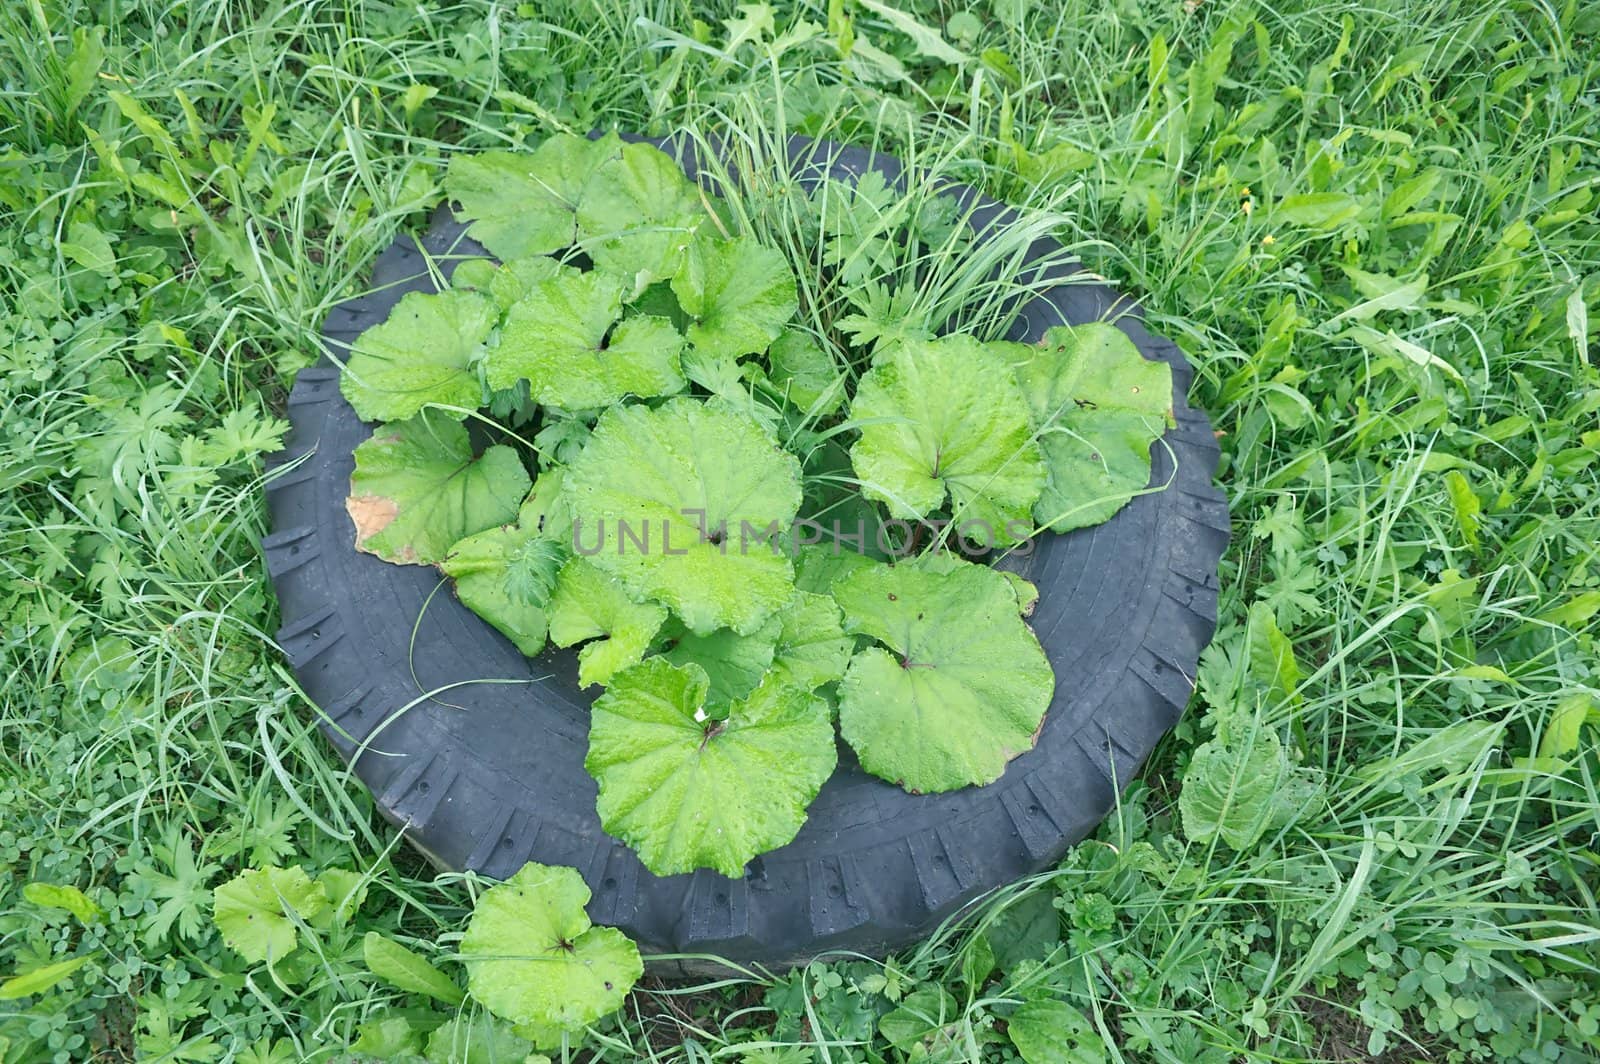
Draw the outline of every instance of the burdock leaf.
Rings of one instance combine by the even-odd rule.
[[[697,666],[706,673],[709,683],[706,705],[708,712],[717,717],[725,717],[729,706],[755,689],[773,665],[774,655],[782,624],[775,615],[749,635],[741,635],[725,627],[701,636],[684,628],[674,636],[670,646],[662,652],[662,657],[678,667]]]
[[[515,451],[504,445],[490,446],[481,457],[473,457],[466,427],[431,409],[406,422],[382,425],[355,450],[355,465],[345,506],[355,526],[356,548],[400,564],[433,564],[442,560],[450,548],[465,537],[513,521],[531,481]]]
[[[598,268],[633,279],[631,296],[653,283],[676,275],[693,232],[707,216],[697,191],[673,160],[650,144],[626,143],[597,168],[577,209],[581,245]]]
[[[687,337],[696,347],[715,356],[734,357],[763,351],[777,338],[798,307],[795,280],[785,255],[746,236],[724,241],[702,230],[689,245],[681,268],[671,283],[683,311],[691,318]]]
[[[837,411],[845,399],[845,376],[833,355],[809,336],[796,330],[785,330],[773,341],[768,351],[769,370],[768,377],[771,386],[801,411],[817,417],[829,415]]]
[[[1048,482],[1032,513],[1039,525],[1058,532],[1104,522],[1149,484],[1152,443],[1163,434],[1171,419],[1172,396],[1171,369],[1166,363],[1144,359],[1128,336],[1110,324],[1096,323],[1050,329],[1039,347],[1009,345],[1021,353],[1015,374],[1031,409],[1048,472]]]
[[[511,640],[526,656],[535,656],[543,650],[547,628],[546,608],[566,554],[563,546],[540,536],[538,514],[525,502],[516,524],[493,528],[471,535],[453,545],[440,564],[441,571],[453,578],[458,599]]]
[[[594,141],[565,134],[550,137],[533,152],[490,151],[452,156],[444,181],[445,191],[459,204],[458,217],[473,220],[467,233],[500,259],[507,261],[561,250],[577,242],[577,212],[597,168],[620,155],[621,143],[613,134]]]
[[[798,591],[794,600],[780,613],[781,625],[773,656],[772,675],[782,682],[809,691],[842,678],[855,645],[854,639],[843,632],[839,607],[829,595]]]
[[[805,822],[805,810],[835,767],[836,756],[832,727],[824,704],[809,693],[769,680],[744,700],[734,703],[725,721],[711,718],[704,712],[709,680],[698,666],[679,667],[653,657],[615,676],[609,689],[594,703],[586,768],[599,784],[598,810],[605,830],[633,846],[648,869],[660,876],[707,868],[737,878],[752,857],[790,842]]]
[[[683,339],[665,318],[637,316],[621,320],[622,282],[604,273],[564,270],[552,278],[536,282],[508,309],[499,344],[488,355],[487,373],[491,388],[505,388],[527,378],[532,398],[542,404],[574,411],[608,406],[628,395],[647,397],[675,393],[685,387],[678,363]]]
[[[502,312],[523,297],[534,284],[551,279],[562,272],[562,266],[555,258],[539,255],[517,259],[498,265],[487,259],[475,259],[460,263],[451,278],[452,287],[476,290],[491,297]]]
[[[1185,835],[1203,845],[1219,837],[1235,850],[1248,850],[1269,830],[1291,823],[1323,792],[1320,771],[1295,767],[1275,734],[1263,728],[1247,738],[1242,736],[1230,743],[1214,738],[1197,747],[1185,772],[1179,794],[1179,807]]]
[[[323,885],[310,879],[300,867],[269,867],[245,871],[213,891],[213,921],[221,932],[225,943],[251,963],[275,963],[294,951],[299,943],[295,917],[302,921],[313,919],[326,908],[328,903]]]
[[[410,418],[432,402],[471,409],[480,405],[482,388],[474,362],[498,321],[499,312],[493,301],[473,291],[448,290],[436,293],[411,292],[404,296],[383,323],[366,330],[357,338],[340,379],[341,391],[361,418],[368,421],[392,421]]]
[[[529,863],[506,881],[487,890],[478,901],[458,950],[467,967],[469,992],[493,1014],[512,1023],[543,1028],[578,1029],[616,1010],[643,971],[638,949],[618,929],[593,926],[584,909],[590,898],[589,888],[574,869]]]
[[[584,558],[572,558],[562,569],[548,608],[549,637],[557,646],[566,647],[585,640],[597,640],[582,647],[579,653],[579,685],[607,684],[614,672],[639,661],[668,615],[665,608],[655,603],[632,601],[620,584]]]
[[[991,782],[1000,777],[1010,759],[1032,747],[1053,693],[1055,676],[1034,634],[1019,617],[1017,595],[1004,575],[990,568],[960,562],[945,572],[909,564],[863,569],[835,583],[832,594],[844,612],[846,630],[869,636],[890,648],[870,647],[853,656],[840,689],[840,730],[868,771],[920,794]]]
[[[991,544],[1011,544],[1025,538],[1031,510],[1045,484],[1045,469],[1029,423],[1027,404],[1010,379],[1010,365],[991,347],[963,335],[938,340],[897,344],[860,380],[850,417],[861,425],[861,436],[849,452],[864,494],[884,502],[895,517],[917,519],[934,514],[949,499],[957,522],[979,522],[966,528],[968,536]]]
[[[654,409],[641,405],[613,407],[600,417],[590,442],[566,470],[566,486],[580,552],[595,549],[591,562],[617,578],[636,599],[653,598],[671,607],[691,630],[704,634],[723,626],[748,635],[791,598],[794,590],[791,561],[771,544],[791,525],[801,500],[798,464],[750,417],[692,399],[676,398]]]

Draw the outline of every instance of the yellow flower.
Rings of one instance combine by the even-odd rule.
[[[1270,246],[1276,243],[1275,238],[1270,233],[1262,237],[1261,242],[1263,246]]]

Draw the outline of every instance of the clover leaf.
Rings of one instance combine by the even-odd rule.
[[[406,422],[382,425],[354,451],[355,466],[345,507],[355,526],[356,548],[399,564],[432,564],[441,561],[452,546],[468,536],[513,521],[531,481],[515,451],[504,445],[491,446],[479,457],[473,457],[467,429],[441,412],[429,410]]]
[[[288,868],[268,867],[245,871],[213,891],[213,919],[227,945],[251,963],[275,963],[295,950],[298,944],[297,922],[315,918],[327,908],[328,901],[323,884],[313,880],[297,865]]]
[[[577,210],[598,167],[620,155],[620,142],[614,134],[592,141],[571,134],[548,137],[534,152],[490,151],[452,156],[444,180],[444,191],[458,203],[457,216],[472,221],[467,233],[503,261],[562,250],[577,242]]]
[[[1003,773],[1008,760],[1032,747],[1054,690],[1054,675],[1036,637],[1019,616],[1017,592],[1000,571],[957,561],[945,572],[911,564],[865,568],[839,580],[831,591],[843,612],[846,631],[867,635],[888,647],[870,646],[853,656],[840,688],[840,730],[869,772],[920,794],[991,782]]]
[[[630,297],[654,282],[672,278],[677,272],[692,235],[707,215],[696,188],[687,180],[678,164],[655,147],[640,143],[625,143],[596,168],[577,206],[580,245],[599,269],[633,279]]]
[[[541,536],[535,505],[525,502],[515,524],[492,528],[469,536],[455,543],[440,563],[440,569],[454,580],[456,595],[461,602],[509,638],[525,656],[535,656],[543,650],[547,629],[546,607],[566,554],[561,545]]]
[[[557,646],[566,647],[585,640],[594,640],[579,650],[579,684],[585,687],[609,682],[613,672],[640,661],[668,614],[660,604],[634,602],[617,582],[584,558],[572,558],[561,570],[548,606],[549,637]]]
[[[590,889],[575,869],[529,863],[507,880],[480,896],[458,950],[467,967],[469,992],[493,1014],[516,1025],[578,1029],[617,1009],[644,969],[636,946],[615,928],[593,926],[584,909],[590,898]]]
[[[698,666],[677,667],[662,658],[651,658],[613,677],[611,687],[594,703],[586,767],[599,784],[598,810],[605,831],[633,845],[646,867],[659,876],[707,868],[737,878],[752,857],[791,841],[805,821],[805,810],[836,766],[833,730],[824,703],[806,692],[769,680],[747,698],[733,704],[725,720],[710,719],[704,711],[710,680]]]
[[[793,595],[792,566],[772,542],[793,520],[801,499],[798,462],[778,446],[751,417],[687,398],[676,398],[654,409],[640,405],[612,407],[600,417],[589,443],[566,470],[566,487],[580,553],[592,552],[592,563],[618,579],[635,598],[653,598],[671,607],[691,630],[704,634],[724,626],[749,635]]]
[[[917,519],[933,515],[950,497],[956,522],[979,521],[977,536],[991,545],[1018,542],[1031,529],[1030,512],[1045,484],[1045,471],[1020,390],[1011,382],[1010,365],[990,347],[963,335],[936,340],[895,344],[860,381],[850,418],[861,425],[861,436],[849,452],[864,495],[883,501],[895,517]]]
[[[1172,400],[1171,368],[1165,363],[1145,359],[1124,332],[1107,323],[1095,323],[1081,326],[1050,328],[1038,348],[1019,348],[1025,353],[1016,366],[1016,377],[1029,404],[1048,471],[1048,482],[1032,513],[1040,525],[1059,532],[1104,522],[1148,484],[1151,470],[1150,448],[1170,423]]]
[[[795,278],[784,254],[745,236],[724,240],[701,231],[689,245],[683,262],[671,285],[681,307],[692,320],[687,337],[698,348],[713,355],[734,357],[761,352],[777,337],[798,306]]]
[[[340,380],[341,391],[363,421],[390,421],[410,418],[431,403],[470,408],[479,406],[482,389],[474,362],[500,317],[493,301],[475,292],[450,290],[437,293],[407,293],[385,321],[364,331],[356,340]]]
[[[675,393],[684,387],[678,357],[684,341],[666,318],[635,315],[621,321],[622,282],[604,273],[563,270],[551,278],[532,283],[507,312],[499,344],[487,356],[487,375],[491,388],[507,388],[526,378],[534,401],[571,410],[605,407],[628,395],[651,396]]]

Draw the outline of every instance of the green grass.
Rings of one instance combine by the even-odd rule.
[[[1083,1013],[1109,1059],[1197,1062],[1388,1059],[1587,1060],[1600,1053],[1600,679],[1595,672],[1600,586],[1600,379],[1593,365],[1600,290],[1600,17],[1585,3],[1429,0],[1164,3],[1000,0],[971,9],[897,4],[969,57],[961,62],[857,3],[775,8],[773,27],[675,3],[416,6],[313,2],[219,5],[24,1],[0,6],[0,981],[76,956],[83,966],[39,995],[0,1000],[0,1060],[343,1060],[364,1022],[423,1006],[368,974],[359,939],[377,929],[450,963],[475,890],[471,877],[437,876],[399,843],[325,745],[270,640],[277,616],[255,544],[264,530],[260,458],[275,447],[286,383],[313,358],[320,315],[358,290],[369,257],[437,200],[441,158],[453,147],[521,144],[556,129],[809,131],[887,148],[1031,209],[1096,270],[1137,295],[1198,368],[1193,398],[1218,425],[1237,535],[1223,570],[1222,624],[1190,711],[1105,826],[1054,870],[888,962],[839,957],[784,979],[643,987],[568,1057],[789,1061],[1009,1059],[1008,1023],[1021,999],[1049,996]],[[360,871],[367,897],[354,919],[302,928],[297,952],[271,971],[227,950],[210,919],[210,890],[242,870],[271,864]],[[1219,839],[1194,816],[1207,787],[1240,792],[1266,765],[1305,799]],[[27,883],[76,885],[105,912],[87,922],[23,897]]]

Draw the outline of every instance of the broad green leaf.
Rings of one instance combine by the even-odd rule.
[[[592,926],[584,908],[590,898],[589,888],[574,869],[529,863],[505,882],[490,889],[480,897],[458,949],[468,969],[469,992],[491,1012],[513,1024],[578,1029],[616,1010],[643,970],[637,947],[617,929]]]
[[[357,1028],[358,1038],[348,1046],[350,1053],[383,1061],[414,1058],[420,1053],[421,1047],[420,1031],[403,1015],[387,1014],[364,1022]]]
[[[1050,329],[1039,347],[1014,346],[1019,355],[1015,373],[1031,410],[1049,475],[1047,485],[1032,512],[1040,526],[1059,532],[1103,522],[1149,485],[1151,466],[1150,448],[1170,423],[1172,399],[1171,371],[1165,363],[1146,360],[1121,330],[1105,323]]]
[[[573,558],[562,568],[548,607],[549,637],[557,646],[567,647],[584,640],[594,640],[579,650],[579,685],[607,684],[614,672],[640,661],[668,614],[665,608],[653,602],[633,602],[621,585],[584,558]]]
[[[580,554],[595,548],[591,562],[620,580],[635,598],[653,598],[671,607],[692,630],[704,634],[723,626],[748,635],[793,596],[792,566],[772,543],[790,525],[800,504],[799,464],[751,419],[716,405],[679,397],[653,409],[643,406],[615,406],[600,417],[590,442],[567,469],[566,484]]]
[[[58,245],[61,253],[83,268],[107,278],[115,277],[117,266],[116,255],[108,237],[94,225],[79,221],[74,221],[68,226],[67,239]]]
[[[856,0],[862,7],[876,14],[895,29],[909,37],[917,54],[939,63],[961,65],[969,62],[973,58],[947,42],[936,27],[920,22],[917,18],[896,6],[876,0]]]
[[[1537,615],[1537,620],[1545,623],[1566,626],[1575,630],[1580,629],[1593,617],[1600,612],[1600,590],[1591,590],[1578,593],[1552,609],[1545,610]]]
[[[1430,732],[1398,754],[1367,763],[1358,770],[1359,777],[1370,782],[1384,782],[1398,789],[1399,782],[1406,777],[1437,772],[1458,773],[1465,771],[1480,760],[1492,748],[1501,742],[1506,725],[1502,720],[1462,720]]]
[[[65,65],[66,80],[62,88],[63,116],[70,118],[95,85],[106,55],[104,40],[106,27],[102,25],[79,25],[72,30],[73,47]]]
[[[849,416],[861,426],[861,436],[849,452],[864,494],[885,503],[894,517],[914,519],[931,516],[950,500],[956,522],[974,522],[970,537],[993,544],[1017,543],[1032,529],[1029,514],[1045,485],[1045,469],[1029,423],[1027,406],[1010,377],[1010,368],[995,348],[961,335],[933,341],[898,343],[861,380]]]
[[[1080,1011],[1058,999],[1044,998],[1023,1003],[1008,1020],[1007,1033],[1025,1064],[1103,1064],[1108,1058],[1105,1042],[1090,1020]]]
[[[652,283],[674,277],[682,263],[686,246],[706,214],[698,193],[674,161],[655,147],[639,143],[624,144],[597,168],[582,197],[577,214],[582,246],[598,268],[633,279],[631,296]]]
[[[294,951],[299,943],[295,919],[310,920],[327,908],[325,887],[312,880],[298,865],[287,868],[269,867],[245,871],[213,891],[213,920],[222,934],[224,943],[251,963],[275,963]]]
[[[450,282],[454,288],[472,289],[489,296],[503,312],[525,296],[534,285],[551,279],[562,273],[562,267],[557,260],[548,256],[537,255],[513,260],[499,265],[488,259],[472,259],[457,265]]]
[[[480,405],[483,390],[474,363],[498,321],[498,309],[491,299],[475,292],[448,290],[437,293],[406,293],[384,322],[366,330],[357,338],[340,378],[341,391],[361,418],[367,421],[397,421],[412,417],[430,403],[471,409]]]
[[[878,1022],[879,1031],[890,1044],[905,1053],[914,1053],[920,1048],[928,1052],[932,1059],[945,1059],[938,1053],[954,1048],[962,1019],[962,1011],[951,994],[937,983],[920,986],[907,995],[896,1008],[885,1014]]]
[[[445,192],[459,204],[458,216],[473,221],[467,233],[497,257],[506,261],[552,252],[571,246],[577,240],[577,212],[598,166],[620,155],[620,143],[614,135],[593,141],[577,136],[561,134],[550,137],[531,153],[495,151],[452,155],[444,181]]]
[[[1458,470],[1450,470],[1445,475],[1445,484],[1463,540],[1468,548],[1475,553],[1479,546],[1479,532],[1482,505],[1466,476]]]
[[[1278,626],[1271,606],[1265,603],[1256,603],[1250,609],[1247,644],[1250,677],[1261,685],[1273,700],[1294,699],[1298,704],[1297,691],[1301,673],[1291,642]]]
[[[745,697],[756,688],[772,666],[777,643],[782,627],[779,617],[773,616],[751,634],[741,635],[725,627],[703,635],[684,629],[675,634],[661,656],[679,668],[695,665],[706,673],[710,684],[705,704],[709,714],[719,718],[726,717],[728,708],[735,700]]]
[[[44,993],[66,979],[90,960],[92,953],[45,965],[0,981],[0,1001],[13,1000]]]
[[[32,882],[23,887],[22,894],[27,901],[37,906],[65,910],[83,924],[98,923],[105,915],[104,909],[75,886],[50,884],[41,882]]]
[[[891,648],[869,647],[853,656],[840,689],[840,730],[868,771],[917,793],[944,791],[999,779],[1010,759],[1032,747],[1054,691],[1054,674],[1034,634],[1018,614],[1018,601],[1010,583],[999,571],[960,562],[951,572],[934,572],[912,565],[880,566],[860,571],[835,583],[832,594],[843,611],[846,631],[868,635]]]
[[[316,878],[330,904],[323,921],[330,926],[347,924],[365,902],[370,881],[362,872],[338,867],[331,867],[323,870]]]
[[[1000,570],[1011,585],[1017,600],[1018,610],[1021,615],[1025,617],[1031,616],[1039,598],[1040,592],[1036,586],[1018,574],[1007,570]]]
[[[834,584],[855,572],[883,564],[835,540],[801,545],[795,553],[796,586],[803,591],[826,595],[830,593]]]
[[[1292,823],[1321,792],[1320,772],[1293,768],[1274,733],[1258,729],[1251,739],[1241,737],[1228,744],[1214,738],[1197,748],[1183,777],[1179,803],[1184,831],[1194,841],[1203,844],[1219,837],[1235,850],[1248,850],[1266,831]]]
[[[509,638],[526,656],[536,656],[543,650],[548,626],[546,608],[567,555],[563,546],[540,535],[538,512],[524,504],[517,523],[486,530],[457,541],[440,563],[440,569],[454,580],[457,599]]]
[[[671,282],[683,312],[691,318],[687,337],[697,348],[713,356],[735,357],[762,352],[777,338],[798,307],[795,279],[784,254],[746,236],[722,240],[702,230],[689,245],[681,268]]]
[[[1589,716],[1595,700],[1585,692],[1576,692],[1565,697],[1557,704],[1543,733],[1538,749],[1538,757],[1553,758],[1565,757],[1578,749],[1581,741],[1582,728]]]
[[[804,690],[811,691],[842,678],[854,648],[855,640],[843,632],[840,609],[829,595],[798,591],[794,600],[780,612],[781,623],[772,661],[772,674],[778,681]]]
[[[1362,212],[1363,200],[1342,193],[1314,192],[1287,196],[1278,202],[1272,212],[1274,220],[1287,224],[1327,230],[1335,229],[1353,220]]]
[[[835,413],[844,402],[846,377],[834,356],[807,334],[792,329],[783,331],[772,343],[768,351],[768,378],[772,387],[798,409],[813,417],[824,417]]]
[[[429,1064],[528,1064],[533,1046],[510,1026],[481,1011],[474,1015],[458,1014],[434,1029],[429,1036],[424,1057]]]
[[[752,857],[790,842],[805,822],[805,810],[835,767],[836,753],[832,727],[824,703],[807,693],[770,680],[745,699],[733,704],[725,720],[710,718],[705,711],[710,680],[698,666],[679,668],[661,658],[651,658],[613,677],[610,688],[594,703],[586,768],[599,784],[598,811],[605,831],[631,845],[653,874],[672,875],[706,867],[737,878]]]
[[[621,320],[622,283],[605,273],[567,271],[535,284],[507,311],[499,345],[488,354],[487,373],[491,388],[507,388],[527,378],[532,399],[541,404],[576,410],[608,406],[628,395],[646,397],[675,393],[685,387],[678,360],[683,340],[665,318],[635,316]]]
[[[512,522],[531,482],[516,452],[504,444],[489,447],[481,457],[473,457],[466,427],[433,410],[408,421],[380,426],[355,451],[355,467],[346,508],[355,527],[357,548],[399,564],[434,564],[443,559],[451,547],[469,535]]]
[[[761,369],[753,363],[741,363],[732,355],[718,355],[690,345],[683,350],[681,361],[684,377],[705,391],[726,410],[745,416],[758,423],[766,432],[776,435],[782,420],[782,404],[751,387],[751,382],[760,380]]]
[[[1026,895],[1000,913],[984,931],[1000,969],[1009,974],[1026,961],[1043,961],[1061,943],[1061,915],[1050,892],[1039,890]]]
[[[569,549],[572,545],[572,528],[564,493],[565,470],[562,466],[549,466],[541,472],[519,511],[518,523],[526,527],[537,528],[545,539]]]
[[[843,633],[838,607],[828,595],[797,592],[791,602],[750,635],[741,636],[729,629],[719,629],[704,636],[685,630],[676,635],[661,656],[681,667],[693,664],[705,670],[711,682],[706,707],[714,716],[725,717],[728,704],[751,693],[769,674],[776,681],[808,692],[841,678],[854,648],[854,639]]]
[[[448,1005],[459,1005],[465,996],[457,984],[420,954],[372,930],[365,935],[362,942],[363,960],[369,970],[385,982],[407,992],[424,994]]]

